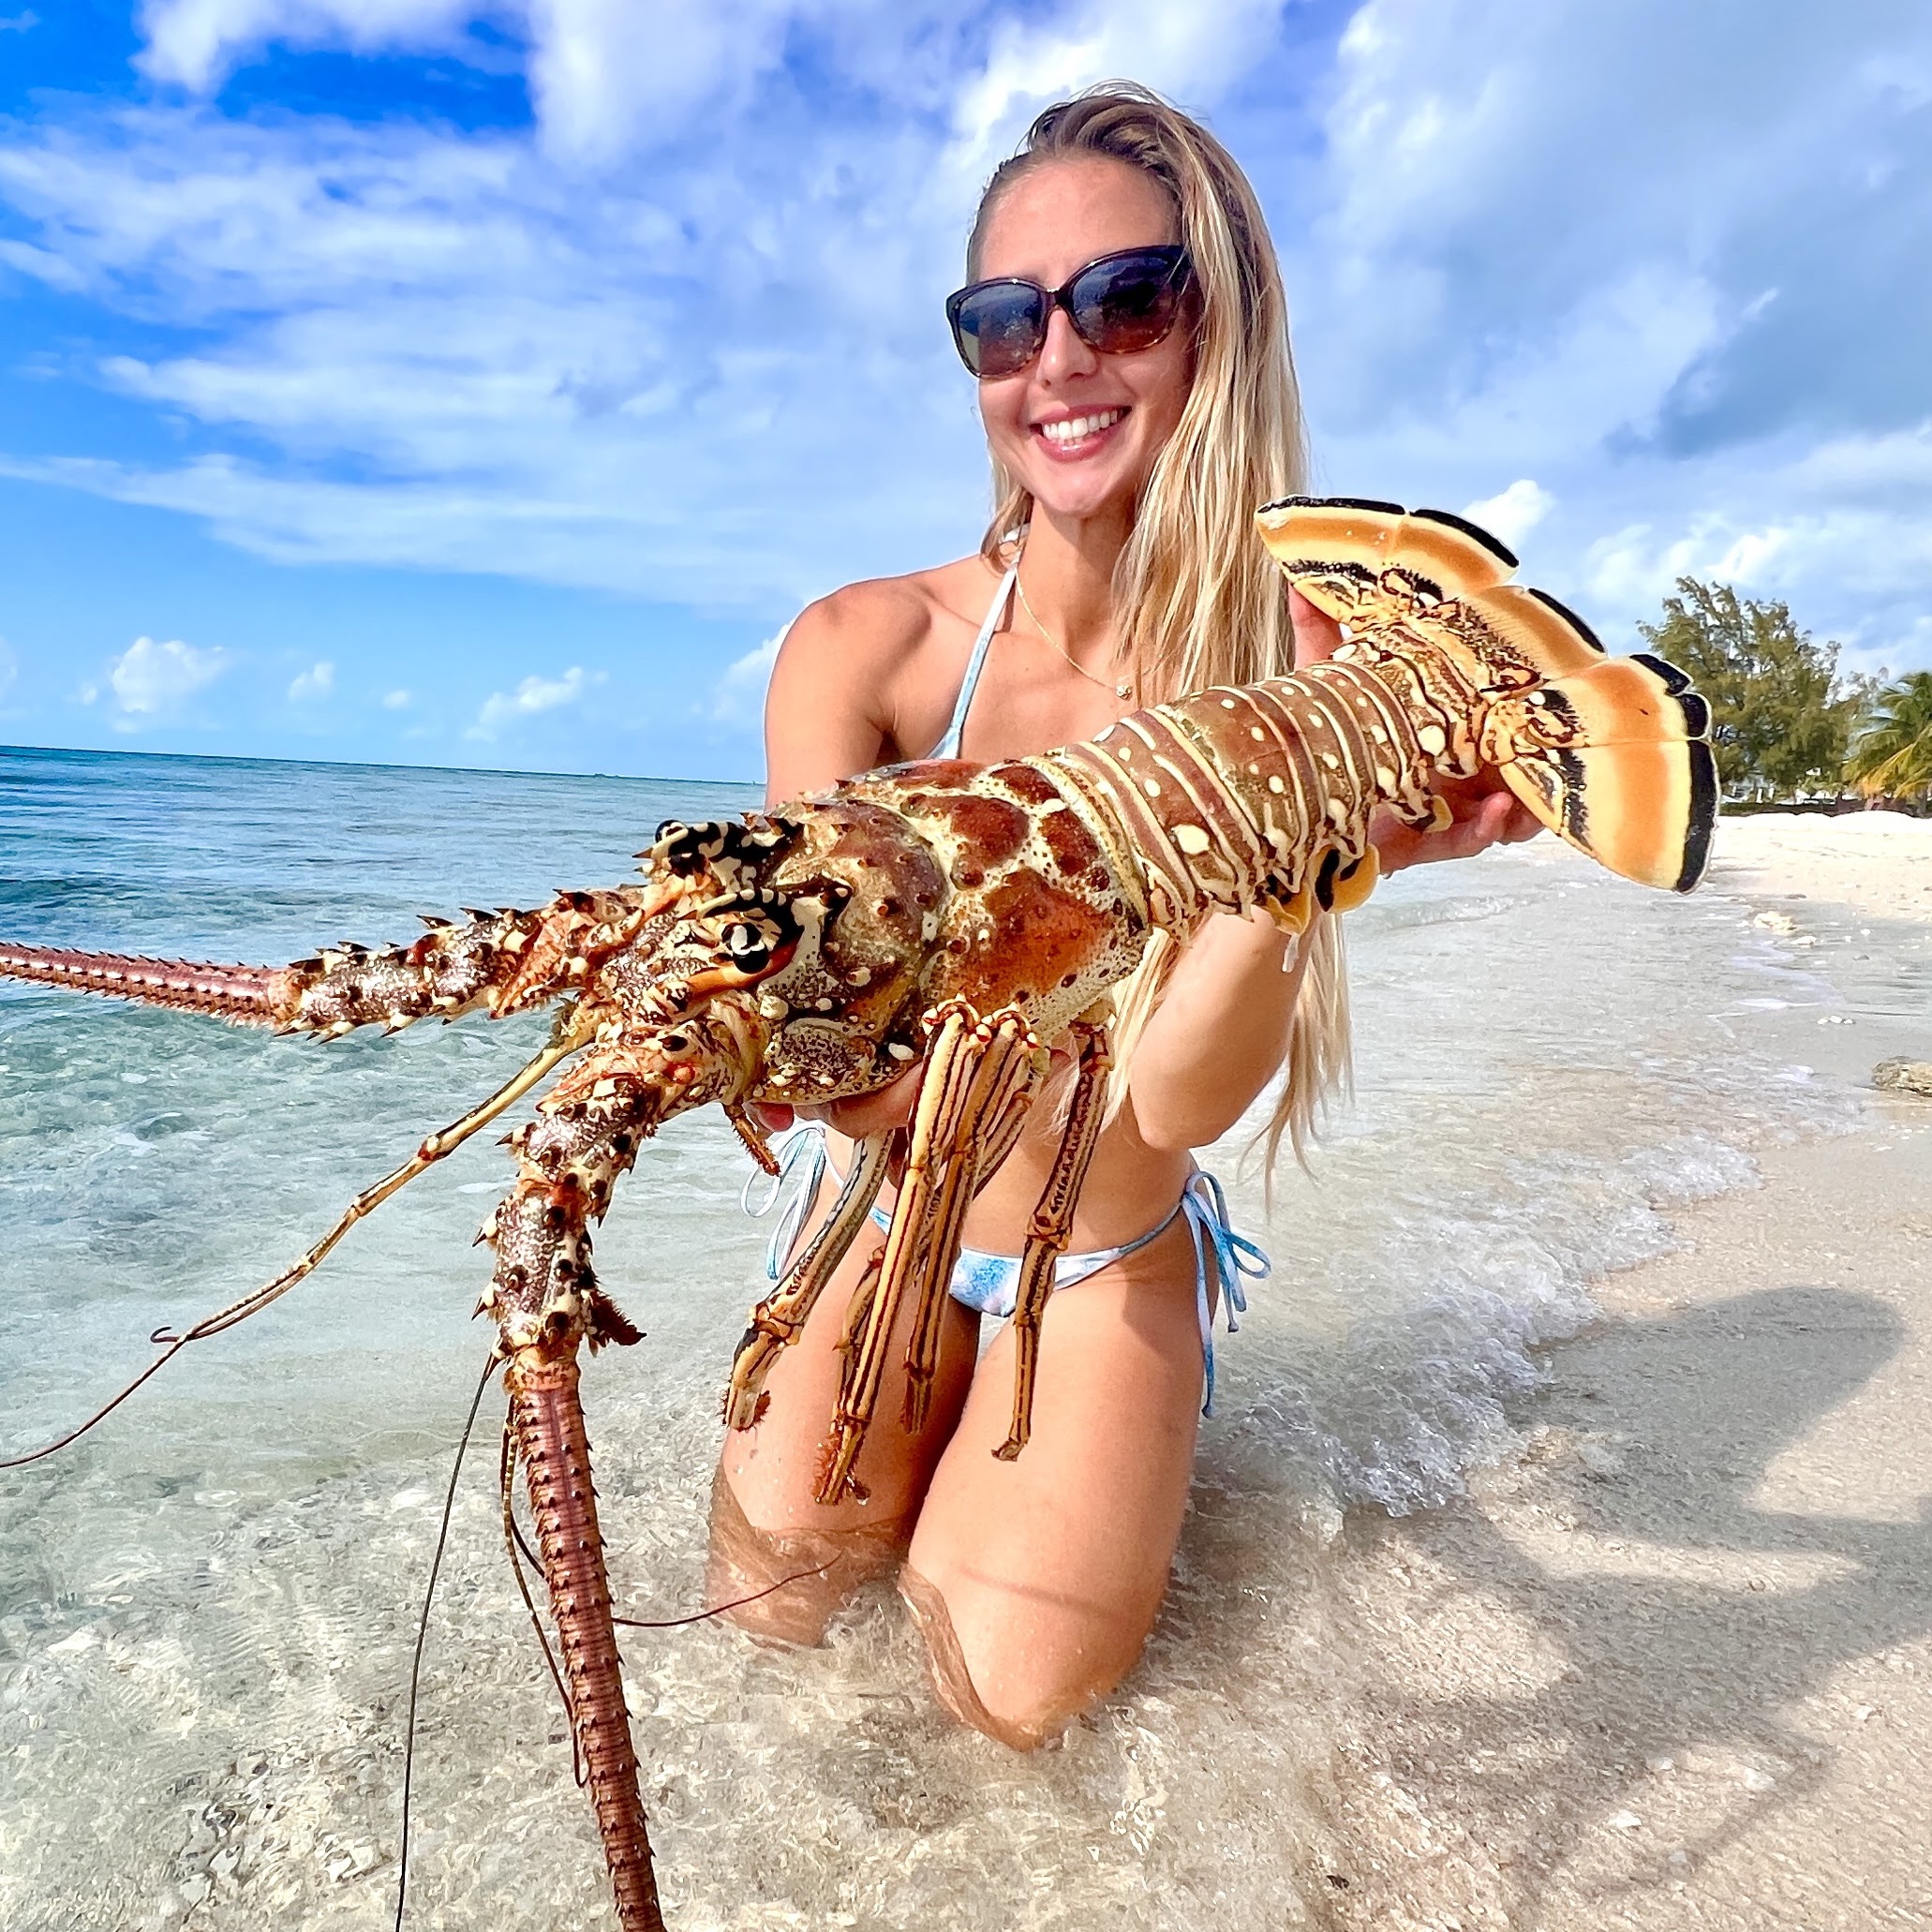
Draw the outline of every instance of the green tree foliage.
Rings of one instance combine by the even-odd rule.
[[[1711,736],[1722,786],[1729,794],[1766,787],[1775,796],[1838,789],[1852,735],[1866,700],[1867,685],[1862,680],[1841,689],[1837,677],[1838,645],[1818,642],[1795,624],[1785,602],[1742,599],[1728,586],[1684,577],[1677,580],[1677,594],[1665,600],[1662,622],[1639,626],[1650,648],[1688,674],[1712,708]]]
[[[1905,798],[1932,795],[1932,671],[1914,671],[1872,692],[1870,710],[1854,738],[1845,775],[1868,795]]]

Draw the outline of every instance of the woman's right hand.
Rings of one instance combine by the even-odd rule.
[[[848,1098],[795,1107],[777,1103],[753,1103],[752,1111],[769,1132],[781,1132],[799,1118],[824,1121],[834,1132],[855,1140],[863,1139],[904,1126],[909,1121],[917,1093],[919,1066],[915,1065],[881,1089]]]

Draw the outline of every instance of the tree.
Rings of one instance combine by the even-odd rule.
[[[1907,798],[1920,795],[1932,795],[1932,671],[1912,671],[1872,692],[1870,712],[1854,738],[1845,775],[1867,795]]]
[[[1861,679],[1841,690],[1836,674],[1839,646],[1817,641],[1795,624],[1785,602],[1741,599],[1731,586],[1678,578],[1677,595],[1665,599],[1662,622],[1638,626],[1652,649],[1688,674],[1712,708],[1711,737],[1723,790],[1732,793],[1762,785],[1776,795],[1839,788],[1853,730],[1866,702],[1868,684]]]

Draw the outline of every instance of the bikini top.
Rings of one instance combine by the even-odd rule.
[[[1018,557],[1001,581],[976,637],[947,730],[929,756],[933,759],[959,759],[964,724],[991,640],[1006,613],[1017,582],[1018,564]]]

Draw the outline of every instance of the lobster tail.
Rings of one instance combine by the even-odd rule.
[[[0,946],[0,975],[213,1015],[238,1024],[280,1026],[290,992],[286,971],[253,965],[201,963],[6,944]]]
[[[1676,668],[1647,655],[1604,661],[1578,676],[1557,679],[1530,695],[1540,703],[1506,703],[1494,721],[1494,759],[1507,785],[1545,825],[1617,874],[1652,886],[1684,892],[1697,884],[1707,862],[1717,801],[1717,763],[1706,740],[1709,708]]]
[[[1586,623],[1549,594],[1508,581],[1517,559],[1497,541],[1459,516],[1356,499],[1290,498],[1263,510],[1257,520],[1263,541],[1303,597],[1360,634],[1354,650],[1405,697],[1417,741],[1442,771],[1467,777],[1479,763],[1495,766],[1509,788],[1545,825],[1608,869],[1647,885],[1687,892],[1699,881],[1707,859],[1718,796],[1707,706],[1680,671],[1651,656],[1610,658]]]

